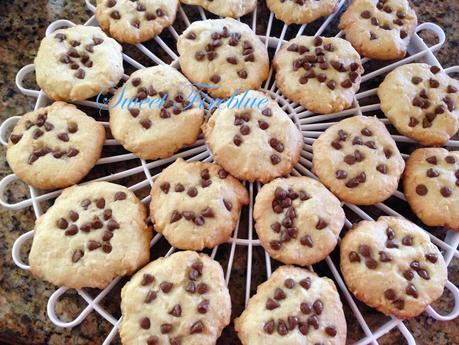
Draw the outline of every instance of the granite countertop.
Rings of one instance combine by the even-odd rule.
[[[49,296],[55,291],[56,287],[34,278],[28,272],[15,267],[11,257],[11,249],[16,238],[33,227],[35,219],[33,209],[29,208],[17,211],[11,211],[0,208],[0,344],[101,344],[111,328],[110,324],[93,312],[75,329],[64,329],[54,326],[49,320],[46,314],[46,304]],[[15,75],[21,67],[32,62],[45,31],[50,22],[60,18],[68,18],[78,24],[84,23],[92,14],[85,9],[83,0],[74,1],[64,0],[2,0],[0,4],[0,75],[0,123],[11,116],[20,115],[33,109],[36,100],[21,94],[15,85]],[[459,0],[411,0],[421,22],[431,21],[438,24],[446,31],[447,42],[436,55],[443,66],[451,66],[459,64],[458,50],[459,40]],[[425,313],[404,323],[414,335],[418,344],[450,345],[459,343],[459,319],[447,322],[437,322]],[[230,287],[233,303],[233,316],[239,315],[243,307],[245,287],[246,248],[237,248]],[[63,320],[71,320],[87,305],[75,292],[71,292],[59,301],[56,309]],[[119,317],[119,297],[120,283],[101,303],[114,317]],[[359,303],[358,305],[372,330],[377,328],[388,318]],[[12,203],[28,197],[28,188],[20,182],[10,186],[6,196]],[[351,315],[349,308],[345,305],[348,324],[348,343],[362,336],[362,332]],[[405,340],[399,331],[396,329],[379,339],[380,344],[404,344]],[[239,344],[231,327],[227,327],[218,344]],[[449,311],[452,305],[452,297],[446,291],[444,295],[434,306],[440,310]],[[454,260],[449,269],[449,278],[454,284],[459,285],[459,260]],[[0,179],[11,172],[5,158],[5,149],[0,146]],[[253,267],[261,266],[264,258],[261,248],[254,248]],[[258,284],[266,278],[262,272],[253,276],[252,294]],[[263,32],[266,23],[261,21],[257,26],[258,33]],[[223,251],[220,259],[224,260],[226,255]],[[119,344],[119,338],[115,338],[114,344]]]

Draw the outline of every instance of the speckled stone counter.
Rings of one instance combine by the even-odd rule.
[[[15,267],[11,257],[12,245],[16,238],[33,227],[35,217],[31,207],[18,211],[0,210],[0,343],[13,344],[101,344],[111,328],[110,324],[93,312],[79,326],[72,329],[57,328],[47,319],[46,304],[49,296],[55,291],[56,287],[34,278],[28,272]],[[70,1],[62,0],[45,1],[41,0],[27,1],[2,0],[0,4],[0,116],[0,120],[32,110],[36,100],[21,94],[15,86],[14,79],[19,68],[33,61],[41,38],[50,22],[60,18],[68,18],[79,24],[84,23],[92,14],[85,9],[83,0]],[[431,21],[440,25],[446,31],[447,41],[437,55],[444,67],[459,64],[459,0],[412,0],[420,22]],[[459,319],[447,322],[438,322],[424,314],[405,323],[414,335],[418,344],[452,345],[459,344]],[[233,303],[233,317],[241,313],[244,302],[247,249],[239,246],[236,250],[230,285]],[[84,301],[74,292],[70,292],[57,304],[57,310],[62,320],[72,320],[85,306]],[[359,303],[358,305],[371,329],[376,330],[388,318]],[[115,316],[119,317],[119,293],[122,283],[118,285],[100,304]],[[349,344],[364,335],[346,303],[345,304],[348,326],[348,340]],[[8,201],[17,201],[27,197],[29,188],[18,182],[10,188],[7,194]],[[395,329],[378,340],[380,344],[404,344],[405,340],[399,331]],[[239,344],[231,327],[227,327],[218,344]],[[452,297],[446,291],[444,296],[434,304],[437,309],[447,311],[451,309]],[[459,285],[459,263],[456,259],[449,267],[449,280]],[[11,173],[5,159],[5,150],[0,146],[0,178]],[[264,270],[255,270],[252,280],[252,293],[265,278]],[[261,248],[254,248],[253,267],[263,266],[264,256]],[[218,256],[221,262],[227,262],[228,252],[223,247]],[[328,273],[324,263],[315,266],[318,271]],[[265,22],[259,22],[257,30],[264,33]],[[119,345],[119,338],[115,338],[114,343]],[[27,84],[34,85],[31,80]],[[88,291],[94,294],[98,291]]]

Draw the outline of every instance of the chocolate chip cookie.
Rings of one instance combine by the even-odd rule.
[[[361,205],[372,205],[387,199],[397,190],[398,183],[405,166],[404,161],[395,143],[383,123],[375,117],[355,116],[339,122],[329,127],[313,144],[313,170],[318,176],[321,182],[343,201]]]
[[[450,228],[459,232],[459,210],[457,206],[459,202],[459,151],[449,152],[445,149],[441,148],[422,148],[414,151],[410,156],[407,162],[403,183],[404,187],[404,192],[408,202],[415,213],[426,225],[433,226],[441,226]]]
[[[419,142],[423,145],[444,145],[459,130],[459,81],[450,77],[438,67],[420,63],[414,63],[401,66],[388,74],[378,88],[378,93],[381,103],[381,109],[399,132]]]
[[[431,243],[428,234],[413,223],[402,218],[381,216],[377,221],[362,221],[354,226],[343,238],[340,245],[341,265],[341,270],[348,287],[359,300],[387,315],[392,315],[402,319],[416,316],[423,312],[427,306],[441,296],[447,280],[447,271],[445,263],[441,254],[437,247]]]
[[[339,200],[319,182],[309,177],[291,177],[287,178],[279,178],[263,186],[257,195],[254,210],[254,218],[256,222],[256,230],[262,245],[271,257],[284,263],[305,266],[313,264],[322,260],[334,249],[337,243],[339,234],[344,224],[345,216]]]
[[[8,163],[13,171],[21,180],[34,187],[42,189],[53,189],[67,187],[80,181],[91,169],[100,157],[105,138],[105,131],[103,125],[79,110],[73,105],[62,102],[56,102],[50,106],[46,107],[24,114],[16,124],[9,138],[6,156]]]
[[[175,21],[179,0],[143,0],[139,1],[125,0],[97,0],[96,18],[102,29],[108,33],[118,41],[133,44],[149,40],[161,33],[163,29],[170,26]]]
[[[317,344],[344,345],[346,341],[346,322],[338,292],[332,280],[320,277],[310,271],[292,266],[280,266],[266,282],[258,286],[257,293],[250,299],[246,308],[240,317],[235,320],[235,328],[243,345],[256,345],[269,344],[284,345]]]
[[[141,344],[154,345],[169,344],[173,345],[194,344],[210,345],[215,344],[224,327],[229,324],[231,315],[231,299],[223,275],[223,271],[219,263],[213,260],[206,255],[190,251],[176,252],[168,257],[162,257],[152,262],[136,273],[123,288],[121,294],[121,309],[123,317],[120,330],[121,342],[126,345]]]
[[[267,0],[267,7],[275,14],[276,18],[288,24],[307,24],[321,17],[330,15],[335,12],[339,1],[337,0],[319,0],[321,1],[313,0]]]
[[[240,95],[234,99],[243,103],[244,98],[248,99],[257,100],[257,107],[233,107],[227,106],[217,109],[203,128],[207,144],[212,152],[215,159],[220,165],[237,178],[252,181],[268,182],[272,179],[289,173],[293,167],[299,160],[303,144],[302,134],[289,117],[274,100],[262,92],[250,90],[246,95]]]
[[[344,31],[346,37],[360,54],[369,58],[381,60],[389,60],[401,58],[405,56],[408,44],[417,27],[417,19],[416,14],[409,4],[408,0],[354,0],[341,17],[339,25],[339,28]]]
[[[31,271],[34,275],[57,285],[72,288],[90,287],[95,288],[104,288],[117,276],[130,274],[149,261],[149,245],[152,235],[145,222],[146,214],[144,206],[130,190],[125,187],[116,184],[105,182],[93,182],[82,186],[75,186],[65,189],[48,211],[37,219],[35,226],[35,231],[29,259]]]
[[[249,26],[237,20],[230,18],[212,20],[196,21],[189,26],[180,37],[177,44],[181,69],[190,81],[208,89],[208,93],[213,97],[228,98],[233,94],[238,94],[247,89],[258,89],[269,74],[269,60],[267,51],[265,46]]]
[[[223,17],[227,17],[238,18],[243,16],[251,12],[256,8],[257,4],[257,0],[181,0],[182,3],[192,5],[197,5],[201,6],[208,11],[215,14]]]
[[[341,111],[351,106],[356,92],[359,88],[363,71],[359,55],[348,42],[340,38],[335,38],[299,36],[286,43],[279,51],[274,58],[273,65],[277,72],[276,77],[276,83],[284,95],[311,111],[323,114]]]
[[[180,158],[171,165],[162,171],[155,181],[151,191],[152,200],[150,207],[153,222],[157,231],[163,234],[172,246],[182,249],[200,250],[213,247],[228,240],[238,220],[241,207],[249,202],[247,190],[241,183],[216,164],[199,162],[186,162]]]
[[[92,97],[105,90],[116,85],[123,75],[122,47],[113,39],[108,37],[100,28],[92,26],[76,25],[76,26],[57,30],[42,40],[35,61],[35,70],[37,83],[50,99],[68,101],[83,100]]]
[[[184,146],[195,142],[200,133],[200,128],[204,118],[204,111],[200,104],[200,99],[190,82],[177,70],[169,66],[163,65],[138,70],[132,74],[124,86],[118,90],[112,98],[109,105],[111,133],[125,148],[141,158],[149,160],[169,157]],[[137,103],[127,105],[119,102],[128,99],[136,99]]]

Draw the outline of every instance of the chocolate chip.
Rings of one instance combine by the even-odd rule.
[[[408,35],[408,34],[405,30],[401,30],[400,33],[400,37],[403,39],[407,37]]]
[[[311,313],[313,308],[312,309],[312,305],[309,303],[304,302],[300,304],[300,310],[303,314],[307,315]]]
[[[57,33],[54,37],[59,41],[61,42],[65,40],[67,38],[65,34],[61,33]]]
[[[328,223],[324,220],[321,218],[319,218],[318,222],[316,224],[316,229],[320,229],[319,230],[323,229],[328,226]]]
[[[233,139],[233,143],[237,146],[240,146],[242,143],[242,139],[239,135],[235,135]]]
[[[427,194],[428,190],[426,186],[422,184],[420,184],[416,186],[416,193],[421,196],[423,196]]]
[[[197,309],[199,313],[203,314],[207,313],[209,305],[209,300],[203,300],[203,301],[199,303]]]
[[[202,321],[197,321],[191,326],[190,330],[190,334],[202,333],[204,329],[204,323],[203,325]]]
[[[281,246],[281,243],[279,241],[273,240],[271,242],[270,240],[270,245],[271,249],[275,250],[277,250],[275,251],[280,250]]]
[[[9,138],[13,144],[16,144],[21,140],[22,136],[22,135],[11,134]]]
[[[312,281],[310,277],[308,277],[303,279],[298,283],[305,289],[309,289],[312,283]]]
[[[362,12],[361,13],[361,17],[365,19],[367,19],[371,18],[371,12],[367,10],[366,10]]]
[[[84,255],[84,252],[81,250],[75,250],[72,256],[72,262],[75,263],[79,261]]]
[[[313,326],[316,329],[320,328],[319,327],[319,320],[317,316],[315,315],[311,316],[310,316],[307,321],[309,325]]]
[[[430,276],[428,272],[424,269],[420,269],[418,270],[417,271],[417,272],[421,278],[423,278],[425,280],[429,280],[430,278]]]
[[[66,219],[62,218],[60,218],[56,223],[57,227],[64,230],[65,229],[68,227],[68,223]]]
[[[94,240],[89,240],[87,246],[90,251],[96,250],[97,249],[101,247],[101,243]]]
[[[425,258],[432,263],[436,263],[438,259],[436,254],[433,253],[429,253],[425,255]]]
[[[290,330],[294,330],[298,324],[298,317],[292,316],[288,316],[287,321],[289,331]]]
[[[358,253],[354,251],[351,251],[349,254],[349,258],[350,262],[360,262],[360,257]]]
[[[334,326],[329,326],[325,328],[325,332],[328,333],[326,334],[332,337],[335,337],[337,333],[336,327]]]
[[[104,209],[105,205],[105,200],[104,198],[100,198],[98,199],[97,199],[95,203],[97,208],[102,209]]]
[[[436,66],[432,66],[431,65],[430,70],[433,74],[436,74],[442,70],[438,67]]]
[[[169,192],[170,188],[170,184],[169,182],[165,182],[161,184],[160,187],[160,188],[163,192],[167,194]]]
[[[415,85],[417,85],[422,82],[423,79],[421,77],[415,76],[413,78],[412,76],[411,82]]]
[[[437,160],[436,156],[431,156],[427,158],[426,157],[426,161],[431,164],[436,165],[437,165]]]
[[[172,324],[164,323],[166,324],[161,324],[160,329],[161,333],[163,334],[167,334],[171,332],[173,328],[173,325]]]
[[[353,179],[348,180],[345,185],[346,187],[350,188],[354,188],[358,187],[359,183],[357,179],[355,178],[351,178]]]
[[[407,270],[403,272],[403,275],[405,279],[410,281],[414,278],[414,274],[413,271],[409,270]]]
[[[352,86],[352,81],[349,79],[347,79],[343,81],[340,85],[344,88],[351,88]]]
[[[159,341],[159,338],[156,336],[149,336],[151,337],[147,338],[147,345],[158,345]]]
[[[269,117],[273,116],[272,115],[272,112],[270,108],[265,108],[262,112],[261,111],[262,115]]]
[[[229,211],[233,210],[232,209],[232,203],[229,201],[225,199],[223,199],[223,201],[225,208]]]
[[[370,257],[371,255],[371,248],[367,245],[359,245],[358,250],[361,255],[365,257]]]
[[[441,195],[446,198],[450,197],[452,193],[452,190],[448,187],[442,187],[440,190]]]
[[[356,160],[354,156],[355,155],[351,155],[349,154],[344,157],[344,162],[349,165],[351,165],[355,164]]]
[[[214,83],[218,83],[221,79],[222,78],[218,75],[213,75],[210,77],[210,81],[212,81]]]
[[[177,304],[172,307],[172,309],[167,313],[175,317],[180,317],[182,313],[182,309],[180,304]]]
[[[331,144],[331,145],[334,149],[339,150],[343,147],[342,146],[339,142],[335,140],[336,141],[332,141]]]
[[[74,224],[72,224],[72,226],[71,224],[65,232],[65,235],[68,236],[72,236],[78,233],[78,226]]]
[[[396,299],[396,294],[394,290],[392,289],[386,289],[384,293],[384,297],[388,300],[392,301]]]
[[[447,88],[447,93],[456,93],[458,91],[457,88],[451,85],[450,84]]]
[[[136,8],[138,12],[139,11],[142,12],[146,10],[145,6],[143,4],[139,3],[138,3]]]
[[[429,79],[429,84],[431,88],[437,88],[441,85],[440,84],[437,80],[433,79]]]
[[[281,160],[279,156],[275,154],[274,154],[272,155],[271,155],[270,159],[272,164],[275,165],[279,164]]]
[[[159,17],[163,17],[165,14],[165,12],[161,9],[160,8],[156,10],[156,15]]]
[[[313,247],[313,241],[311,236],[309,235],[304,235],[300,240],[301,245],[307,246],[311,248]]]
[[[102,239],[104,241],[108,241],[113,237],[113,233],[109,231],[105,231],[103,236]]]
[[[337,84],[335,80],[328,80],[326,84],[329,89],[333,90],[335,89]]]
[[[372,17],[370,21],[372,25],[377,26],[379,26],[379,21],[376,17]]]
[[[365,262],[366,266],[370,269],[376,269],[377,265],[377,261],[372,258],[366,258]]]
[[[176,210],[174,210],[171,215],[170,220],[170,222],[171,224],[178,221],[182,218],[182,214]]]
[[[43,135],[45,133],[40,129],[35,129],[32,136],[34,138],[32,139],[37,139]]]
[[[263,328],[265,333],[270,334],[272,334],[273,333],[275,328],[275,324],[274,320],[271,320],[265,323]]]
[[[85,75],[85,71],[81,69],[77,69],[79,70],[75,73],[75,77],[79,79],[84,79]]]
[[[193,221],[196,225],[200,226],[204,225],[205,221],[205,219],[201,216],[196,216]]]
[[[405,290],[406,294],[413,297],[414,298],[418,298],[418,293],[416,288],[413,284],[409,284],[406,288]]]
[[[161,282],[159,286],[161,290],[165,293],[169,293],[173,287],[173,283],[167,282],[168,281],[165,281]]]
[[[382,262],[388,262],[392,261],[392,260],[391,256],[387,253],[383,251],[380,251],[379,254],[379,260]]]

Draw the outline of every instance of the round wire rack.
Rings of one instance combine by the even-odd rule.
[[[354,115],[372,115],[381,111],[377,102],[376,88],[365,87],[367,81],[376,80],[400,65],[416,61],[424,62],[441,67],[434,54],[445,42],[445,34],[440,27],[432,23],[421,23],[409,44],[407,57],[396,62],[381,64],[365,58],[361,60],[367,72],[363,75],[361,91],[356,94],[352,107],[341,112],[324,115],[315,114],[284,97],[274,81],[272,68],[262,88],[279,103],[303,133],[305,145],[299,162],[290,173],[294,176],[302,175],[316,178],[311,171],[312,161],[312,143],[327,128],[343,118]],[[123,150],[115,139],[105,140],[103,157],[98,160],[96,167],[102,167],[103,173],[84,181],[114,181],[120,183],[136,176],[135,183],[128,183],[128,188],[135,192],[145,205],[151,201],[149,195],[140,191],[149,189],[160,171],[180,156],[189,161],[198,160],[209,162],[214,161],[203,139],[199,138],[197,142],[169,158],[153,161],[145,161]],[[216,258],[219,252],[225,252],[225,261],[219,260],[224,268],[226,283],[230,282],[237,247],[246,250],[247,260],[246,264],[244,300],[245,305],[254,291],[253,274],[262,272],[263,267],[252,268],[254,250],[262,250],[253,228],[252,212],[255,194],[262,186],[258,183],[245,183],[250,195],[250,204],[244,209],[230,241],[207,251],[212,258]],[[354,299],[344,283],[339,270],[338,256],[332,253],[321,265],[326,267],[326,274],[332,277],[339,288],[341,296],[347,304],[360,328],[361,336],[352,336],[356,344],[378,344],[378,339],[396,327],[409,344],[416,344],[414,337],[402,321],[391,316],[376,326],[372,325],[362,311],[363,305]],[[347,1],[341,0],[337,12],[319,21],[314,25],[295,25],[279,24],[270,11],[267,18],[261,18],[262,12],[256,9],[253,13],[239,19],[248,24],[265,44],[270,54],[275,54],[286,40],[302,35],[321,35],[326,32]],[[65,287],[58,288],[49,298],[47,308],[48,317],[56,326],[70,328],[77,326],[94,310],[113,326],[103,344],[110,344],[117,334],[121,318],[107,311],[101,302],[123,277],[118,277],[95,295],[86,289],[76,290],[86,303],[86,307],[72,321],[63,321],[58,314],[56,306],[59,300],[69,289]],[[172,67],[179,68],[178,57],[174,46],[170,46],[161,38],[168,34],[167,40],[174,41],[180,36],[174,27],[180,22],[182,31],[191,24],[187,13],[190,8],[197,12],[197,20],[217,17],[206,12],[200,6],[189,6],[183,7],[179,5],[176,23],[150,42],[165,53],[156,54],[143,43],[130,47],[137,50],[136,56],[142,55],[150,65],[168,64],[167,59]],[[409,207],[402,192],[398,191],[388,200],[365,209],[352,204],[344,203],[347,217],[342,234],[360,219],[371,220],[382,214],[409,217]],[[9,202],[5,196],[10,185],[19,179],[12,173],[0,180],[0,205],[8,209],[17,210],[32,206],[36,217],[42,215],[44,207],[60,194],[61,190],[48,192],[29,187],[30,197],[15,203]],[[439,247],[448,266],[454,258],[459,258],[459,233],[445,229],[440,237],[427,231],[433,243]],[[23,67],[16,75],[17,88],[25,95],[37,98],[35,109],[46,106],[51,103],[43,91],[24,87],[24,80],[34,72],[34,64]],[[446,316],[428,305],[426,311],[429,316],[438,321],[451,320],[459,316],[459,289],[448,280],[446,287],[453,295],[454,305]],[[30,267],[22,260],[21,249],[26,242],[30,241],[34,234],[33,229],[18,238],[13,245],[12,254],[15,265],[27,271]],[[393,132],[393,136],[406,160],[415,142],[410,139]],[[15,116],[4,121],[0,127],[0,143],[7,146],[8,134],[20,117]],[[90,100],[73,102],[80,106],[107,114],[107,106]],[[47,37],[59,28],[76,25],[68,20],[56,20],[46,30]],[[139,69],[146,67],[135,58],[123,53],[125,67]],[[265,251],[262,255],[267,277],[271,275],[273,265],[278,266]],[[436,38],[437,43],[428,46],[418,33],[425,31]],[[114,173],[107,167],[127,162],[131,164]],[[158,247],[160,241],[165,242],[157,232],[151,242],[151,247]],[[450,140],[446,146],[452,149],[459,147],[459,141]],[[459,73],[459,66],[444,69],[448,74]],[[98,26],[96,19],[92,16],[84,25]],[[87,8],[95,13],[95,8],[90,0],[86,0]],[[175,248],[168,246],[164,255],[168,256],[174,252]],[[263,33],[257,32],[258,23],[267,28]],[[390,127],[388,120],[382,117],[382,121]],[[108,121],[100,122],[108,129]],[[272,33],[281,27],[280,34]],[[336,37],[342,36],[343,32],[337,32]],[[208,96],[203,93],[203,97],[209,102]],[[123,80],[127,79],[129,75],[124,75]]]

